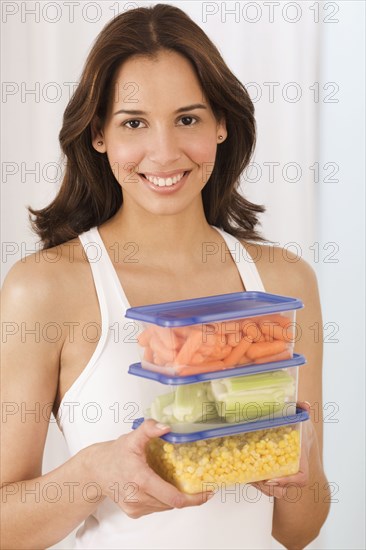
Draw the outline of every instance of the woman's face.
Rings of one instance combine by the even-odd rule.
[[[96,150],[107,155],[113,172],[122,188],[124,205],[135,204],[150,212],[158,214],[173,214],[182,210],[194,201],[201,201],[201,192],[212,172],[218,144],[223,142],[227,136],[225,122],[218,124],[206,99],[190,62],[183,56],[175,52],[162,51],[156,59],[138,56],[129,59],[120,67],[114,91],[114,98],[103,128],[93,137],[93,145]]]

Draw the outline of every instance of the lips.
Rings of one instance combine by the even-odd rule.
[[[166,183],[162,185],[161,186],[161,187],[168,186],[169,187],[173,185],[175,185],[186,175],[188,171],[183,171],[179,172],[174,173],[176,174],[170,175],[164,175],[148,174],[146,175],[141,173],[140,176],[154,184],[158,186],[160,186],[156,180],[162,180]],[[166,185],[167,180],[171,180],[170,184]],[[178,181],[172,181],[176,179],[178,179]]]
[[[161,186],[151,182],[141,173],[138,174],[142,181],[144,185],[145,185],[156,193],[163,194],[171,194],[177,192],[185,183],[189,177],[190,171],[185,171],[183,177],[176,183],[169,186],[165,185]]]
[[[172,178],[178,175],[180,175],[189,170],[182,168],[181,169],[177,169],[173,171],[167,172],[154,172],[148,173],[150,172],[144,173],[140,173],[140,174],[145,176],[162,178],[166,179],[170,177]]]

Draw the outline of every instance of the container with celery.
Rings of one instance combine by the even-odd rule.
[[[238,423],[267,418],[285,416],[294,413],[296,407],[298,368],[306,362],[303,356],[295,354],[293,358],[279,362],[232,369],[225,372],[228,376],[222,378],[222,372],[212,372],[189,376],[171,377],[143,369],[139,363],[130,366],[129,370],[130,374],[140,376],[149,387],[145,388],[146,401],[142,404],[145,416],[170,425],[174,431],[185,432],[201,430],[204,424],[206,428],[229,423]]]

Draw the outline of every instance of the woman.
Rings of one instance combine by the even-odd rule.
[[[255,142],[254,107],[244,87],[232,74],[207,36],[184,12],[170,5],[134,9],[117,17],[103,29],[89,55],[79,85],[64,114],[60,143],[67,160],[65,177],[56,199],[46,209],[30,212],[35,216],[34,227],[43,242],[44,250],[17,263],[7,276],[3,291],[3,320],[27,327],[40,327],[40,338],[23,337],[22,330],[8,337],[4,349],[3,395],[6,417],[3,427],[2,489],[3,493],[4,548],[51,547],[84,521],[77,534],[76,548],[270,548],[271,534],[287,548],[302,548],[316,537],[328,514],[328,490],[322,464],[322,418],[304,424],[300,472],[293,477],[252,484],[252,492],[186,495],[161,479],[147,466],[144,449],[149,439],[169,432],[169,428],[149,420],[131,432],[131,421],[140,415],[141,390],[139,380],[127,374],[128,365],[138,360],[134,325],[123,316],[127,307],[248,290],[259,290],[301,298],[307,307],[297,315],[302,335],[294,350],[307,356],[308,364],[300,373],[299,399],[321,404],[322,345],[313,341],[311,326],[322,321],[316,279],[307,263],[264,244],[256,230],[258,214],[264,209],[245,200],[237,191],[239,176],[250,161]],[[45,475],[41,474],[42,455],[52,409],[72,454],[66,463]],[[239,260],[231,251],[239,244]]]

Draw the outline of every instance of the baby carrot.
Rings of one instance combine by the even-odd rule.
[[[153,361],[153,352],[150,346],[146,346],[144,350],[143,360],[148,361],[146,362],[152,363]]]
[[[204,330],[202,333],[202,346],[213,346],[217,344],[220,338],[219,335],[210,333],[206,333]]]
[[[245,355],[243,355],[238,362],[238,365],[246,365],[244,364],[252,363],[252,361]]]
[[[251,320],[246,320],[244,321],[243,321],[241,326],[242,326],[243,335],[246,340],[252,342],[257,342],[260,338],[262,334],[260,328],[256,323]]]
[[[212,346],[208,349],[200,347],[198,351],[210,359],[217,359],[221,352],[223,346],[222,346],[218,344],[214,344],[216,345]]]
[[[231,333],[227,335],[227,342],[230,346],[235,347],[239,343],[242,338],[242,333],[238,331],[239,332],[233,333]]]
[[[240,320],[238,319],[239,320],[226,321],[222,321],[221,324],[222,330],[225,332],[230,332],[228,333],[236,332],[240,330]]]
[[[148,328],[144,330],[138,335],[137,339],[140,345],[144,347],[148,345],[151,337],[153,333],[153,326],[149,326]]]
[[[284,328],[283,326],[276,324],[273,322],[266,321],[259,323],[262,333],[266,336],[268,336],[268,341],[273,341],[273,339],[279,340],[283,340],[287,342],[292,342],[294,337],[293,331],[289,331],[288,328]]]
[[[156,334],[155,335],[151,337],[150,344],[151,349],[162,359],[164,363],[173,361],[175,356],[176,355],[174,350],[169,349],[165,347]]]
[[[228,344],[221,348],[218,354],[217,359],[222,360],[224,360],[231,352],[233,348],[233,347]]]
[[[260,316],[256,318],[256,322],[260,323],[267,322],[271,323],[275,323],[285,328],[287,328],[292,322],[292,321],[289,317],[279,314],[271,314],[273,315],[268,315]]]
[[[176,356],[174,360],[174,364],[178,365],[179,364],[188,364],[193,355],[199,348],[202,342],[202,334],[201,330],[193,330],[189,335]]]
[[[188,327],[182,326],[184,327],[174,327],[170,330],[172,330],[176,336],[185,338],[187,336],[189,329],[189,327]]]
[[[202,332],[202,327],[205,325],[198,324],[196,325],[184,326],[171,328],[171,329],[175,334],[177,336],[185,339],[190,335],[192,331],[198,331]]]
[[[276,340],[273,342],[266,342],[254,343],[250,345],[246,352],[247,357],[253,361],[262,357],[276,354],[285,351],[287,347],[287,343],[281,340]]]
[[[212,345],[206,344],[202,344],[198,350],[197,351],[203,355],[211,355],[216,349],[220,349],[220,346],[217,346],[213,344]]]
[[[241,330],[241,321],[239,320],[233,320],[231,321],[223,321],[217,324],[218,326],[218,332],[221,336],[222,335],[226,334],[228,336],[231,334],[239,333]]]
[[[182,367],[179,371],[179,375],[191,375],[218,370],[225,368],[223,361],[212,361],[210,362],[206,362],[195,366],[190,365]]]
[[[192,365],[196,365],[202,363],[205,359],[205,358],[201,353],[197,352],[195,352],[192,357],[190,361],[191,366]]]
[[[292,351],[287,350],[286,351],[273,355],[260,358],[261,359],[256,359],[254,362],[257,364],[275,361],[279,361],[287,359],[289,359],[293,356],[291,352]]]
[[[174,349],[176,350],[179,346],[179,339],[177,335],[172,331],[170,327],[162,327],[155,324],[154,329],[155,333],[166,348],[170,349]]]
[[[225,365],[235,365],[244,354],[246,353],[247,349],[253,345],[248,339],[244,338],[243,337],[241,341],[240,342],[236,347],[232,349],[230,353],[225,357],[224,362]]]
[[[166,361],[161,357],[158,353],[154,352],[153,357],[153,362],[155,365],[164,366],[165,366]]]

